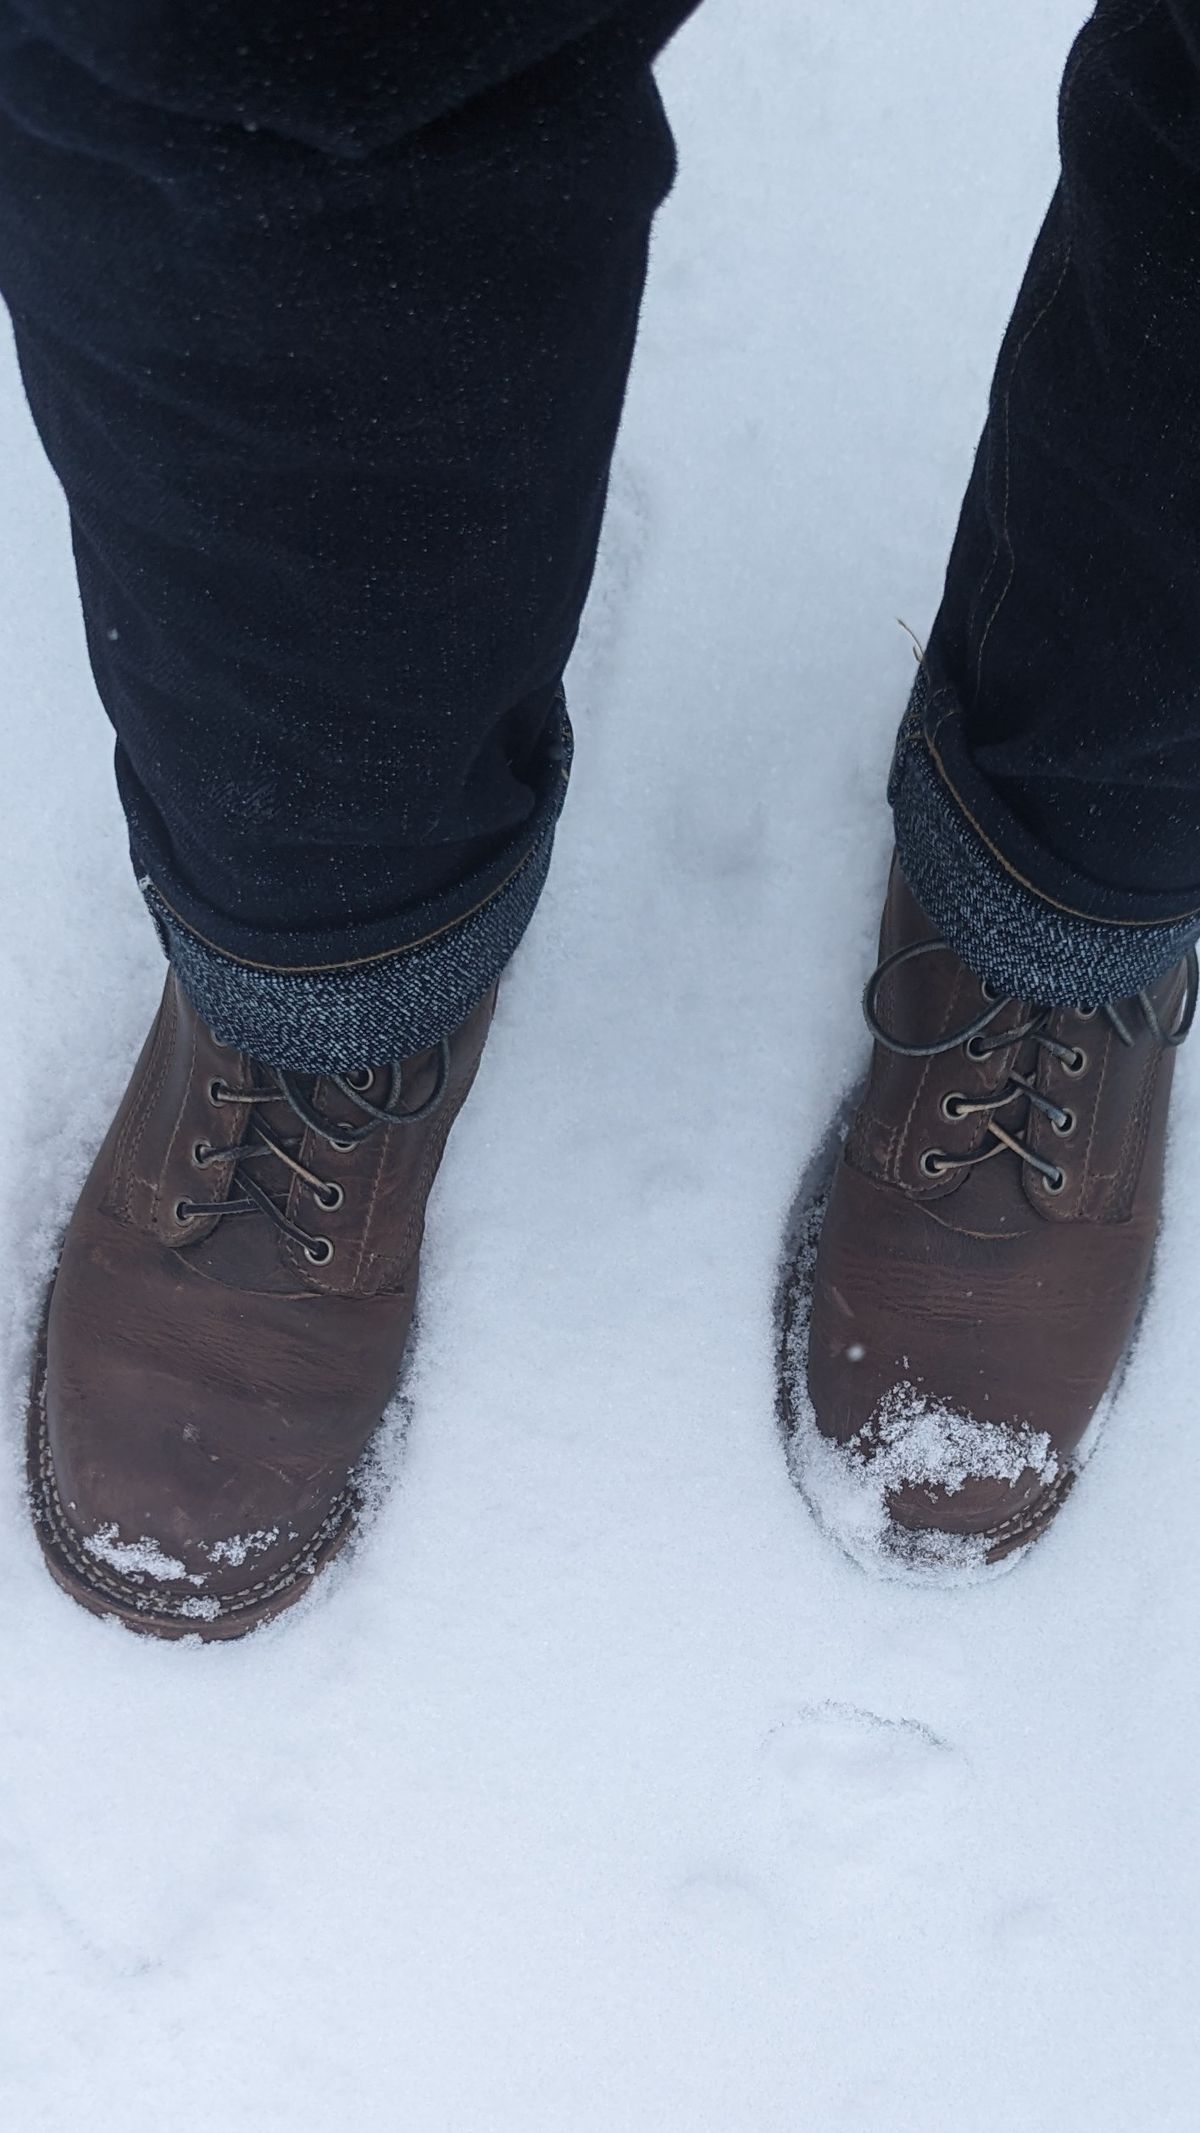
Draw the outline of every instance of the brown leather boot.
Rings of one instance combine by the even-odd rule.
[[[880,966],[866,992],[867,1017],[876,1040],[868,1084],[838,1161],[814,1261],[801,1236],[785,1288],[781,1388],[798,1478],[823,1517],[856,1552],[936,1565],[994,1563],[1036,1538],[1062,1503],[1078,1471],[1080,1444],[1130,1345],[1147,1280],[1161,1205],[1164,1139],[1175,1046],[1189,1029],[1197,993],[1194,956],[1137,999],[1060,1011],[997,998],[940,942],[894,866],[882,924]],[[811,1301],[805,1402],[804,1319]]]
[[[267,1070],[217,1042],[170,975],[154,1027],[68,1228],[35,1370],[28,1441],[32,1502],[45,1557],[56,1580],[85,1606],[163,1636],[235,1637],[295,1602],[349,1535],[359,1507],[359,1464],[394,1390],[412,1316],[425,1205],[449,1130],[473,1080],[491,1019],[493,994],[443,1046],[395,1068],[319,1080]]]

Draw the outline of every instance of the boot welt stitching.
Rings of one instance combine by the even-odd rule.
[[[39,1469],[43,1493],[41,1506],[55,1541],[87,1586],[108,1594],[145,1615],[157,1614],[171,1620],[191,1620],[187,1600],[175,1600],[166,1594],[159,1600],[148,1598],[144,1591],[109,1576],[84,1556],[65,1515],[53,1470],[44,1413],[39,1422]],[[317,1532],[270,1578],[216,1599],[219,1615],[234,1614],[274,1596],[298,1582],[314,1566],[316,1555],[340,1528],[353,1504],[354,1492],[348,1487],[338,1495]],[[197,1626],[218,1616],[195,1616]]]
[[[1058,1510],[1078,1477],[1078,1468],[1068,1464],[1055,1479],[1032,1503],[1002,1522],[975,1532],[956,1534],[953,1529],[937,1527],[913,1528],[893,1519],[893,1528],[897,1535],[911,1539],[916,1532],[941,1533],[982,1543],[988,1546],[1015,1539],[1038,1527]]]
[[[1066,1465],[1062,1472],[1045,1491],[1021,1512],[975,1536],[985,1542],[997,1542],[1018,1537],[1041,1523],[1044,1518],[1056,1511],[1077,1478],[1077,1468]]]

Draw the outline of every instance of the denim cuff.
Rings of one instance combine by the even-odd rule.
[[[942,936],[974,973],[1004,995],[1047,1005],[1092,1005],[1133,996],[1166,973],[1200,936],[1200,904],[1181,911],[1181,899],[1151,892],[1142,897],[1095,883],[1059,861],[1039,844],[977,769],[966,746],[960,702],[922,665],[899,732],[888,788],[900,866],[910,889]]]
[[[342,962],[261,963],[237,956],[204,936],[178,913],[149,875],[138,880],[164,949],[189,999],[218,1040],[268,1066],[306,1073],[348,1072],[413,1056],[456,1030],[496,982],[522,939],[545,883],[570,765],[570,729],[564,714],[555,785],[541,796],[529,840],[497,885],[476,896],[467,882],[459,901],[467,907],[457,916],[411,913],[405,941],[384,950]]]

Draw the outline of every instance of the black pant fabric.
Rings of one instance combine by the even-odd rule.
[[[0,0],[0,266],[30,403],[69,502],[91,660],[117,739],[117,769],[137,866],[190,924],[227,951],[265,962],[348,959],[402,942],[506,876],[524,849],[540,795],[563,782],[559,686],[590,578],[645,272],[649,226],[675,163],[649,60],[688,9],[687,0],[546,0],[534,9],[460,0],[388,7],[242,0]]]
[[[284,1064],[325,1064],[341,1026],[349,1062],[432,1033],[482,993],[518,937],[544,875],[570,745],[559,688],[590,577],[656,208],[672,180],[673,150],[649,64],[695,0],[553,0],[520,12],[497,0],[354,6],[336,1],[0,0],[0,268],[32,409],[68,497],[92,665],[112,724],[135,865],[197,1003],[224,1035]],[[1015,308],[937,619],[892,778],[902,863],[949,939],[977,961],[1001,937],[1004,980],[1053,995],[1091,975],[1116,990],[1200,930],[1200,458],[1200,0],[1106,0],[1082,34],[1063,85],[1063,178]]]
[[[1200,212],[1200,0],[1102,0],[1072,49],[1059,102],[1062,173],[1001,349],[986,422],[948,567],[944,596],[900,742],[891,787],[901,859],[913,888],[955,948],[996,984],[1054,1001],[1130,994],[1170,965],[1200,929]]]

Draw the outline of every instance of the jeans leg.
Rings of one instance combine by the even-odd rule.
[[[0,271],[32,410],[68,499],[92,667],[112,724],[134,863],[184,984],[219,1036],[270,1063],[310,1069],[368,1063],[419,1049],[460,1022],[512,954],[544,880],[570,753],[560,682],[590,578],[645,271],[649,223],[673,175],[673,149],[649,61],[696,0],[558,0],[529,11],[464,0],[425,9],[342,8],[332,0],[205,1],[121,0],[92,11],[67,0],[0,0]]]
[[[914,891],[956,950],[985,977],[1015,994],[1063,1003],[1129,995],[1171,965],[1200,927],[1200,0],[1104,0],[1076,43],[1064,79],[1060,115],[1062,175],[1001,351],[986,423],[950,561],[944,597],[901,734],[891,785],[901,863]]]

